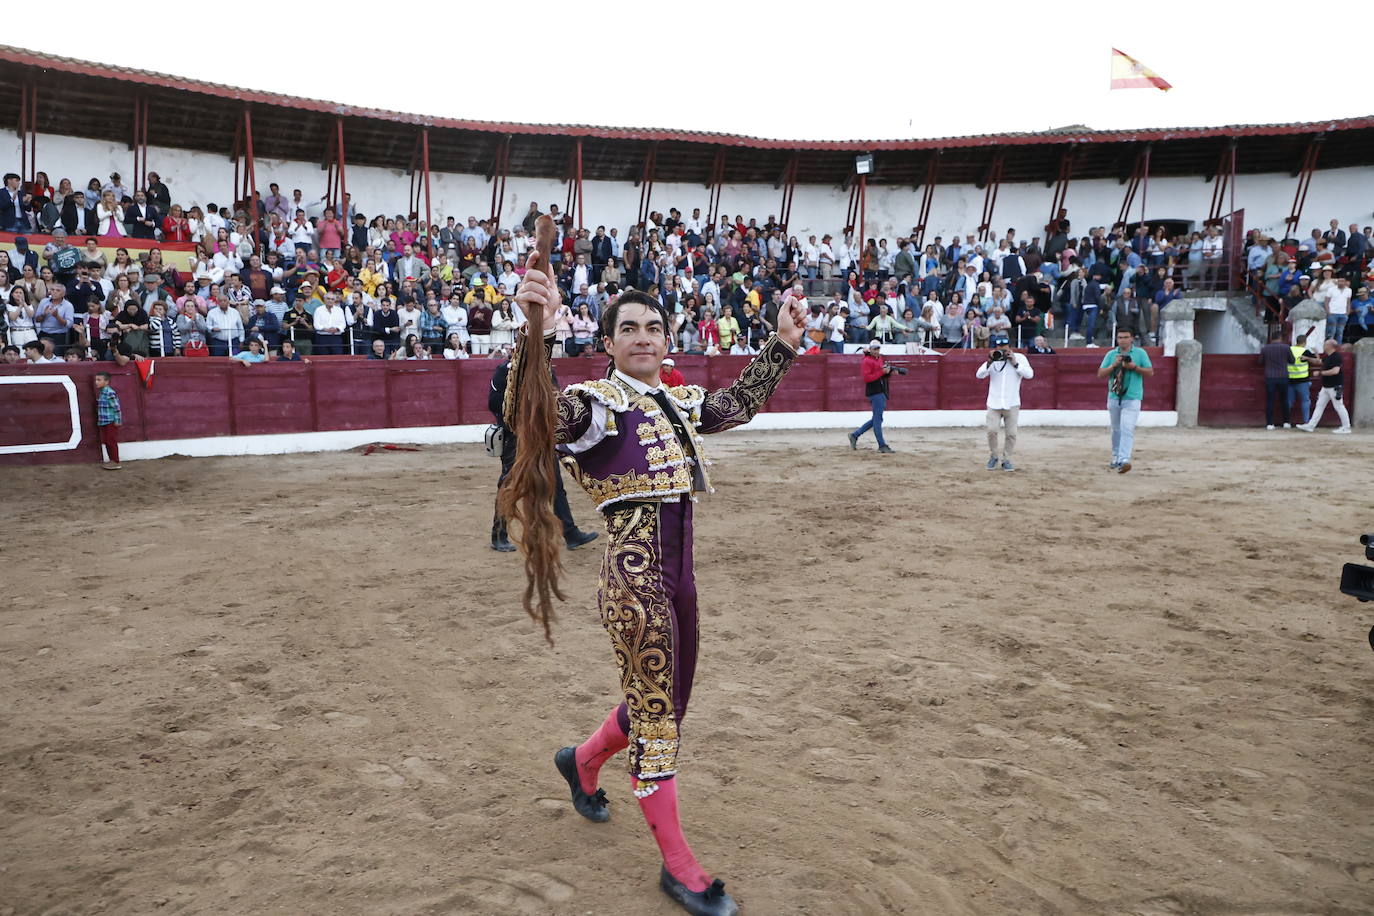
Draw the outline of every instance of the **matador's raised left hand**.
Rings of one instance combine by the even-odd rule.
[[[777,335],[794,350],[799,350],[806,322],[807,308],[807,302],[804,296],[799,296],[790,292],[778,312],[778,322]]]

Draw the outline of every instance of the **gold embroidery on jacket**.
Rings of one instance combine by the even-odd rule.
[[[611,638],[630,721],[630,773],[641,780],[670,776],[676,771],[678,732],[672,700],[673,664],[672,622],[661,574],[661,557],[657,507],[637,506],[632,509],[609,513],[607,520],[608,545],[601,576],[600,605],[603,625]]]

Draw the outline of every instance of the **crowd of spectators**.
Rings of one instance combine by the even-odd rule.
[[[382,360],[502,356],[525,319],[513,302],[540,209],[536,202],[513,224],[449,215],[431,226],[413,216],[365,215],[346,194],[339,208],[270,186],[231,207],[173,203],[169,185],[152,171],[145,186],[129,190],[117,172],[78,191],[66,177],[54,187],[42,171],[30,183],[10,172],[0,193],[0,231],[20,233],[11,249],[0,249],[0,300],[9,362],[222,355],[246,361],[348,353]],[[856,238],[851,228],[801,239],[776,220],[721,216],[716,222],[671,208],[629,228],[579,227],[555,205],[548,208],[560,231],[552,262],[566,301],[554,323],[561,355],[587,355],[599,346],[599,317],[620,290],[632,287],[659,298],[672,316],[673,349],[710,354],[753,352],[775,325],[779,306],[795,288],[809,297],[808,344],[819,351],[844,352],[845,344],[904,343],[937,348],[1027,346],[1038,336],[1081,334],[1087,347],[1125,328],[1142,344],[1157,343],[1160,311],[1188,288],[1240,288],[1218,227],[1170,235],[1165,226],[1094,227],[1075,237],[1065,210],[1038,237],[1019,238],[1014,228],[979,242],[972,233],[916,245],[917,231],[895,240]],[[1309,298],[1325,306],[1337,341],[1374,331],[1367,270],[1372,228],[1342,230],[1334,219],[1329,230],[1299,242],[1250,234],[1244,256],[1250,286],[1281,316],[1282,304]],[[27,234],[52,235],[41,251],[29,247]],[[163,253],[160,243],[187,243],[193,250]],[[131,251],[117,241],[127,237],[145,242]]]

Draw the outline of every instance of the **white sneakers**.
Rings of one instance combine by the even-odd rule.
[[[1352,428],[1348,427],[1341,427],[1331,430],[1333,434],[1352,434]],[[1315,431],[1315,426],[1308,424],[1303,424],[1296,427],[1298,429],[1310,433]]]

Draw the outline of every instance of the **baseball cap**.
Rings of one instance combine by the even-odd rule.
[[[285,294],[285,290],[280,286],[274,286],[270,289],[270,294]]]
[[[865,345],[864,349],[872,349],[879,348],[883,345],[880,340],[874,340]]]
[[[666,358],[662,361],[662,365],[671,367],[675,366],[674,360],[670,358]]]

